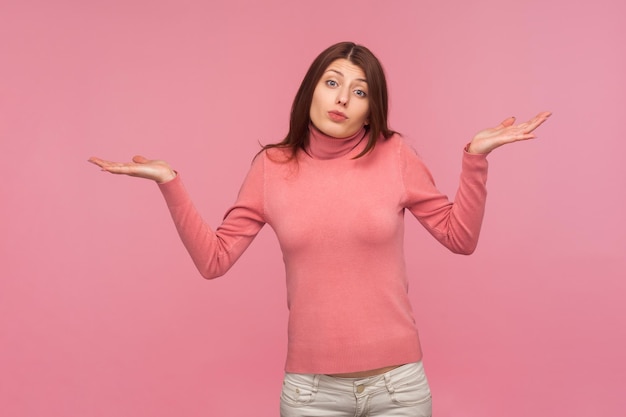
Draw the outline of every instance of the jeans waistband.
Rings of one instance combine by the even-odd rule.
[[[334,377],[329,375],[319,374],[309,375],[313,380],[314,387],[332,386],[334,390],[347,391],[352,392],[359,386],[372,388],[375,387],[386,387],[390,380],[401,379],[404,377],[423,372],[423,366],[421,361],[400,366],[382,374],[360,378],[352,378]]]

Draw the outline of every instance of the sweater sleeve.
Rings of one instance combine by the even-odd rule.
[[[211,279],[225,274],[251,243],[265,223],[263,212],[263,156],[259,155],[255,160],[243,183],[235,203],[226,213],[220,226],[214,231],[201,217],[190,198],[179,175],[171,181],[158,185],[165,199],[175,225],[181,239],[199,272],[204,278]]]
[[[464,150],[459,186],[453,202],[440,192],[436,187],[429,171],[419,156],[408,146],[404,145],[401,150],[401,168],[405,191],[404,205],[437,240],[454,253],[467,254],[472,254],[477,245],[483,218],[487,193],[486,185],[488,166],[486,155],[471,154]]]

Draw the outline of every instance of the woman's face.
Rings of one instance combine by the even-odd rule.
[[[310,119],[314,126],[326,135],[338,138],[343,138],[351,136],[368,123],[369,111],[368,84],[363,70],[346,59],[339,59],[332,62],[325,71],[319,81],[314,91],[310,111]]]

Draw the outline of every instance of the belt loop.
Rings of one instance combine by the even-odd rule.
[[[384,375],[385,384],[389,393],[392,394],[395,392],[391,379],[391,377],[389,374],[389,372],[386,373],[382,375]]]
[[[318,389],[319,382],[321,375],[319,374],[315,374],[314,376],[312,389],[313,393],[317,393]]]

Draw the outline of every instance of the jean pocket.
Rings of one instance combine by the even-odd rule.
[[[403,406],[412,406],[431,402],[432,399],[430,391],[427,386],[426,388],[413,386],[413,385],[406,384],[396,387],[390,394],[391,399],[395,404]]]
[[[295,407],[308,405],[314,401],[317,391],[317,379],[315,375],[309,374],[298,374],[286,373],[284,379],[281,394],[281,401],[290,406]]]
[[[392,378],[387,384],[388,391],[392,401],[398,405],[407,406],[411,406],[429,403],[432,401],[431,393],[428,382],[421,366],[408,374],[395,379]]]

